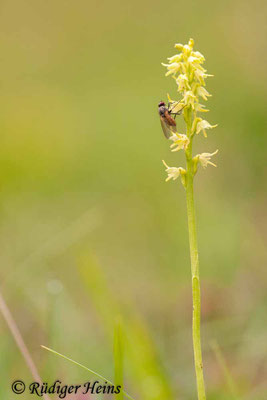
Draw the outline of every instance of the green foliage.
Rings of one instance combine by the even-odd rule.
[[[99,264],[90,254],[85,253],[79,260],[78,266],[82,282],[84,282],[91,300],[100,317],[101,317],[107,338],[111,343],[114,323],[116,320],[116,328],[114,353],[115,357],[115,377],[120,380],[122,379],[122,353],[125,354],[126,367],[127,376],[129,377],[130,387],[134,391],[141,397],[146,400],[156,400],[167,396],[171,399],[171,392],[170,387],[162,368],[152,339],[144,322],[132,307],[131,303],[121,304],[118,300],[115,293],[111,290]],[[121,327],[117,319],[119,315],[123,315],[123,319],[125,323],[123,330],[125,337],[122,345],[122,338]]]

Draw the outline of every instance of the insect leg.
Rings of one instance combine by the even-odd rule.
[[[176,117],[176,116],[181,114],[181,112],[180,111],[175,113],[171,112],[170,113],[173,117],[174,115],[174,120]]]

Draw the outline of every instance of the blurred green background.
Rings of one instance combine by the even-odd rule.
[[[1,83],[0,110],[0,183],[1,187],[0,234],[1,290],[43,378],[51,382],[58,378],[67,383],[84,382],[93,376],[39,347],[43,343],[113,380],[113,323],[120,314],[124,326],[126,388],[137,400],[196,399],[191,338],[191,285],[184,189],[180,183],[166,182],[162,158],[170,165],[184,165],[183,154],[170,152],[160,128],[156,105],[169,94],[175,99],[176,88],[172,78],[165,78],[161,63],[174,54],[174,42],[186,43],[191,36],[195,39],[195,49],[205,54],[207,71],[215,76],[209,79],[207,89],[214,95],[206,105],[211,111],[207,116],[208,122],[220,124],[217,129],[209,132],[208,139],[197,137],[195,152],[220,150],[215,160],[219,168],[199,172],[196,181],[196,195],[202,284],[204,365],[208,399],[267,399],[267,332],[266,161],[266,89],[267,45],[266,4],[263,0],[247,1],[139,1],[2,0],[0,7]],[[0,397],[11,398],[11,380],[22,378],[27,382],[33,381],[2,317],[0,321],[1,380]],[[217,341],[236,387],[236,396],[231,392],[224,370],[211,346],[213,340]],[[28,394],[19,398],[28,400]]]

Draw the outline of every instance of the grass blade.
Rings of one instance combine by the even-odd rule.
[[[67,360],[80,367],[84,369],[101,379],[114,386],[115,386],[113,382],[110,381],[101,375],[91,369],[64,355],[56,351],[45,346],[41,345],[41,347],[48,351],[57,355]],[[127,397],[130,400],[134,400],[127,392],[123,391],[122,392],[126,398]]]

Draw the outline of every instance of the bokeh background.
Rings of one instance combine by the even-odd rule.
[[[58,378],[69,384],[95,378],[78,367],[40,348],[43,343],[113,380],[114,362],[113,349],[114,321],[121,318],[124,344],[126,389],[138,400],[196,399],[191,338],[191,284],[184,190],[178,182],[166,182],[162,158],[170,165],[184,165],[183,154],[171,153],[161,131],[157,113],[157,103],[169,94],[175,98],[176,88],[172,78],[165,78],[161,63],[174,53],[173,44],[195,38],[195,48],[205,54],[207,70],[215,76],[208,81],[207,89],[213,94],[207,105],[211,111],[207,117],[210,122],[219,124],[218,128],[209,132],[208,139],[197,137],[195,152],[220,150],[215,160],[219,168],[199,172],[196,181],[196,195],[202,284],[204,365],[208,399],[267,399],[267,287],[266,206],[267,202],[266,127],[267,8],[265,1],[157,1],[27,0],[2,0],[0,7],[1,80],[0,87],[0,183],[1,187],[0,234],[1,292],[44,380],[51,382]],[[1,399],[12,396],[10,382],[20,378],[31,383],[32,378],[2,316],[0,320],[0,349]],[[178,123],[182,130],[182,117]]]

